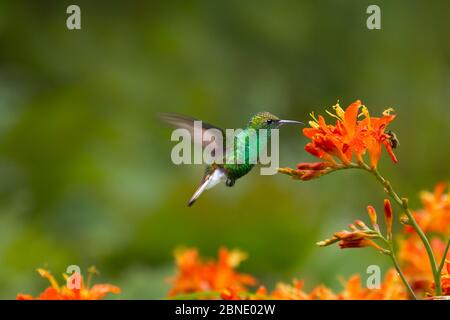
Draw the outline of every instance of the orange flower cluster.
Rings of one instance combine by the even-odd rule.
[[[427,254],[425,249],[418,236],[414,235],[406,238],[399,241],[399,246],[398,257],[401,262],[403,271],[414,290],[425,292],[429,291],[433,282],[432,270],[427,258]],[[439,237],[435,237],[431,239],[430,243],[437,260],[442,261],[445,245],[444,243]],[[446,256],[450,258],[450,253]]]
[[[293,285],[282,283],[278,283],[275,289],[268,295],[267,290],[263,287],[258,290],[255,297],[277,300],[388,300],[392,299],[401,300],[407,299],[407,294],[400,279],[394,269],[390,269],[387,273],[384,280],[381,284],[379,289],[371,289],[362,286],[360,275],[353,275],[348,280],[343,282],[344,288],[340,293],[335,293],[324,285],[320,285],[314,288],[308,293],[303,290],[304,281],[293,281]]]
[[[304,281],[294,280],[292,284],[283,283],[281,282],[277,284],[275,288],[270,294],[264,286],[262,286],[258,289],[255,294],[250,294],[247,292],[239,292],[231,288],[226,289],[221,292],[221,298],[225,300],[333,300],[338,299],[339,296],[335,294],[332,290],[323,285],[318,286],[309,293],[303,291]]]
[[[350,278],[345,287],[345,289],[341,296],[343,299],[360,300],[404,300],[408,298],[408,295],[403,284],[400,279],[395,269],[390,269],[387,273],[384,280],[381,284],[381,289],[370,289],[361,285],[361,280],[359,275],[354,276]]]
[[[420,210],[414,212],[414,217],[424,232],[431,233],[441,233],[445,235],[450,235],[450,191],[445,193],[448,184],[443,182],[436,185],[434,192],[423,191],[420,195],[421,200],[424,207]],[[407,227],[407,231],[412,231],[412,227]]]
[[[450,235],[450,205],[449,194],[444,193],[448,185],[445,183],[440,183],[435,186],[434,192],[423,191],[420,195],[423,204],[423,208],[414,212],[413,215],[423,231],[430,235],[430,241],[432,249],[438,262],[442,261],[442,259],[450,259],[450,251],[444,258],[444,254],[446,245],[440,236],[447,237]],[[405,225],[405,236],[399,240],[399,249],[398,256],[405,274],[414,289],[419,291],[428,293],[434,286],[431,267],[428,262],[426,251],[418,236],[414,234],[411,226]],[[449,282],[448,275],[444,275],[441,280],[443,289]],[[449,293],[444,290],[444,295]]]
[[[178,269],[178,273],[174,278],[169,280],[173,286],[168,296],[174,296],[181,293],[188,293],[214,291],[219,291],[231,287],[238,291],[245,291],[247,286],[251,286],[256,284],[256,280],[252,276],[236,272],[235,269],[242,261],[246,259],[246,254],[238,250],[229,250],[221,248],[218,254],[218,261],[204,261],[199,257],[198,250],[194,249],[190,249],[178,250],[175,255]]]
[[[362,286],[361,279],[358,275],[354,275],[347,281],[343,283],[345,289],[339,293],[335,293],[324,285],[320,285],[312,289],[309,293],[303,290],[304,281],[293,281],[294,284],[278,283],[273,291],[269,293],[267,289],[262,286],[255,292],[248,291],[246,285],[255,285],[256,281],[252,276],[239,274],[234,269],[242,259],[243,252],[237,251],[229,251],[222,248],[217,262],[213,261],[203,262],[199,259],[197,250],[193,249],[185,250],[177,254],[177,263],[179,270],[178,276],[172,281],[173,287],[168,296],[197,293],[204,293],[204,296],[196,295],[200,298],[221,298],[226,300],[327,300],[384,299],[407,299],[407,294],[395,270],[389,270],[379,289],[369,289]],[[208,291],[214,291],[216,295],[207,295]],[[225,267],[226,272],[218,270]]]
[[[89,285],[85,285],[82,277],[80,274],[80,283],[81,285],[79,289],[72,289],[67,287],[67,285],[60,286],[54,277],[49,271],[42,269],[38,269],[39,274],[50,282],[50,287],[46,288],[39,296],[35,297],[28,294],[17,294],[17,300],[99,300],[105,297],[109,293],[120,294],[120,288],[116,286],[108,284],[97,284],[91,287]],[[94,269],[90,269],[90,273],[94,273]]]
[[[280,168],[279,172],[290,175],[294,178],[304,180],[308,180],[319,177],[337,169],[346,167],[351,164],[354,156],[359,163],[363,163],[363,156],[368,152],[370,159],[371,166],[376,169],[381,153],[383,145],[394,162],[397,163],[397,159],[394,154],[393,150],[398,144],[394,134],[386,129],[389,123],[395,119],[395,115],[390,114],[392,109],[385,110],[382,117],[371,117],[367,108],[363,105],[359,99],[347,107],[345,111],[337,104],[333,106],[335,113],[326,112],[336,119],[335,125],[327,124],[323,116],[319,116],[317,120],[312,113],[313,120],[309,122],[311,127],[303,129],[304,136],[312,140],[305,147],[306,151],[316,157],[320,158],[323,162],[311,163],[301,163],[297,165],[297,169],[284,168]],[[359,117],[364,119],[358,120]]]
[[[349,278],[344,284],[343,292],[336,293],[323,285],[316,286],[309,293],[303,289],[304,281],[294,281],[293,284],[279,283],[271,293],[263,285],[255,292],[249,292],[245,286],[256,284],[254,277],[237,273],[234,269],[245,256],[242,252],[221,249],[218,262],[211,261],[203,263],[198,256],[198,251],[193,249],[183,251],[177,255],[177,262],[179,269],[179,274],[173,282],[173,288],[169,295],[211,291],[221,292],[211,297],[233,300],[249,299],[254,300],[269,299],[309,300],[318,299],[322,300],[331,299],[408,299],[409,295],[400,277],[395,269],[388,270],[380,289],[369,289],[362,286],[360,277],[356,275]],[[450,251],[444,256],[446,245],[442,240],[441,236],[448,237],[448,210],[449,204],[448,195],[444,193],[446,185],[441,183],[436,186],[434,193],[422,192],[421,196],[424,208],[416,212],[420,224],[426,232],[432,233],[430,240],[432,249],[438,262],[445,260],[445,264],[442,270],[441,284],[443,295],[450,296]],[[385,198],[383,207],[386,231],[385,236],[381,233],[375,208],[371,206],[366,207],[371,224],[371,228],[359,219],[349,226],[349,230],[345,230],[335,233],[331,238],[317,243],[322,246],[338,243],[343,248],[373,247],[384,253],[391,254],[393,241],[392,234],[393,212],[390,201]],[[420,293],[430,295],[434,289],[433,276],[425,248],[418,235],[407,232],[409,226],[406,226],[403,238],[399,239],[397,257],[403,273],[417,295]],[[388,249],[383,248],[374,241],[378,239],[385,243]]]

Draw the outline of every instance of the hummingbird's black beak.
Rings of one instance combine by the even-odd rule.
[[[299,121],[291,120],[279,120],[278,122],[280,126],[286,124],[291,124],[304,125],[304,123]]]

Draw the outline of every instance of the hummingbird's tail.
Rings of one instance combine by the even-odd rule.
[[[189,207],[193,205],[193,204],[203,192],[205,190],[212,188],[223,180],[226,180],[227,177],[225,172],[223,168],[217,168],[212,171],[212,172],[205,174],[205,175],[202,180],[200,185],[191,198],[188,203]]]

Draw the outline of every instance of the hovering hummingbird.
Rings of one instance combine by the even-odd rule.
[[[285,124],[303,124],[302,122],[291,120],[283,120],[268,112],[259,112],[251,117],[245,128],[236,135],[233,149],[224,149],[223,156],[225,158],[230,157],[238,161],[223,161],[219,164],[214,162],[206,167],[204,174],[199,186],[189,201],[187,206],[191,206],[205,190],[212,188],[222,181],[226,181],[226,186],[231,187],[234,185],[236,180],[244,176],[251,171],[255,164],[249,161],[249,153],[254,152],[258,152],[267,147],[267,139],[259,139],[259,135],[260,129],[267,129],[268,138],[270,137],[271,129],[276,129]],[[183,115],[168,113],[160,113],[159,116],[165,122],[177,128],[183,128],[188,130],[193,137],[194,135],[194,122],[199,120]],[[256,131],[258,141],[257,146],[258,150],[248,150],[255,147],[248,144],[248,139],[250,128]],[[202,121],[202,133],[208,129],[217,129],[222,133],[223,141],[225,141],[225,131],[215,126]],[[202,146],[211,143],[208,141],[202,141]]]

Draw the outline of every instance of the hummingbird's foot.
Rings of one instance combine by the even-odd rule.
[[[235,180],[230,178],[229,177],[226,181],[226,186],[230,187],[234,186],[235,182]]]

